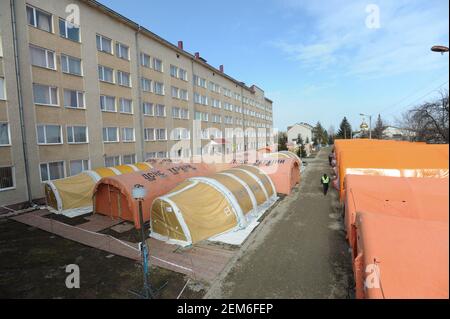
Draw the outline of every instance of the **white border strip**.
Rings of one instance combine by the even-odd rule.
[[[91,177],[93,179],[95,183],[99,181],[101,178],[101,176],[96,172],[91,170],[87,170],[87,171],[82,172],[85,173]]]
[[[394,177],[430,177],[435,177],[444,178],[449,176],[449,169],[431,168],[404,169],[397,169],[375,168],[347,168],[345,171],[346,174],[361,175],[378,175]]]
[[[47,181],[46,184],[49,185],[53,192],[57,203],[57,207],[58,213],[61,213],[62,209],[62,199],[60,195],[58,190],[52,181]]]
[[[119,170],[114,167],[107,167],[107,168],[112,170],[116,175],[122,175],[122,174]]]
[[[132,164],[126,164],[126,166],[131,167],[134,172],[136,172],[140,171],[139,168]]]

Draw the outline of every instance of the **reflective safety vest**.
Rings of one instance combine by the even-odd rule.
[[[324,184],[328,184],[330,181],[329,177],[328,176],[326,177],[321,176],[323,177],[320,179],[322,179],[322,183]]]

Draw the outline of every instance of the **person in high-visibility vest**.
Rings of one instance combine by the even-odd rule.
[[[324,196],[327,195],[328,190],[330,181],[330,177],[328,176],[326,175],[328,174],[323,174],[323,176],[321,178],[321,184],[322,182]]]

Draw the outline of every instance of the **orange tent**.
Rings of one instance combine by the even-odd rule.
[[[131,192],[135,184],[141,184],[146,188],[147,194],[143,202],[143,213],[144,221],[150,220],[150,211],[153,200],[157,197],[165,194],[171,190],[177,185],[190,177],[207,176],[215,172],[210,165],[194,163],[192,164],[178,164],[165,162],[165,164],[146,171],[114,176],[104,177],[96,184],[94,191],[94,212],[97,213],[134,222],[136,228],[140,228],[140,226],[137,201],[132,198]]]
[[[405,217],[420,220],[438,221],[448,223],[449,221],[449,178],[438,179],[434,178],[414,178],[356,175],[347,175],[345,178],[345,226],[347,233],[347,238],[355,256],[356,253],[356,230],[355,221],[357,212],[366,212],[394,216]]]
[[[403,177],[448,177],[449,173],[448,168],[449,154],[448,145],[407,145],[404,143],[394,147],[350,148],[341,152],[339,163],[339,184],[340,196],[341,202],[344,198],[344,179],[347,174],[366,175],[377,175]]]
[[[297,159],[291,158],[280,158],[278,159],[266,159],[260,160],[253,164],[253,165],[258,167],[268,175],[272,181],[274,185],[277,192],[281,194],[290,195],[293,189],[296,185],[300,183],[300,167]]]
[[[358,212],[356,217],[357,237],[357,256],[354,261],[354,266],[356,289],[356,298],[362,298],[449,298],[449,226],[448,222],[433,221],[416,219],[365,212]],[[432,207],[425,212],[432,213]]]

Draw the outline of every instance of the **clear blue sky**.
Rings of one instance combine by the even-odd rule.
[[[225,72],[249,85],[256,84],[265,90],[266,96],[274,101],[274,127],[284,131],[287,125],[302,121],[314,124],[320,120],[326,129],[331,125],[337,128],[343,116],[347,116],[353,126],[359,126],[361,119],[359,113],[380,114],[393,125],[401,113],[415,103],[435,97],[437,87],[448,88],[449,56],[430,52],[431,46],[437,44],[449,45],[449,2],[445,0],[385,0],[381,1],[321,0],[231,0],[223,1],[201,0],[191,1],[177,0],[100,0],[107,6],[151,30],[174,44],[179,40],[184,40],[184,49],[192,53],[198,51],[214,66],[225,65]],[[367,17],[375,11],[366,12],[367,4],[377,4],[379,9],[379,28],[367,28],[366,23]]]

